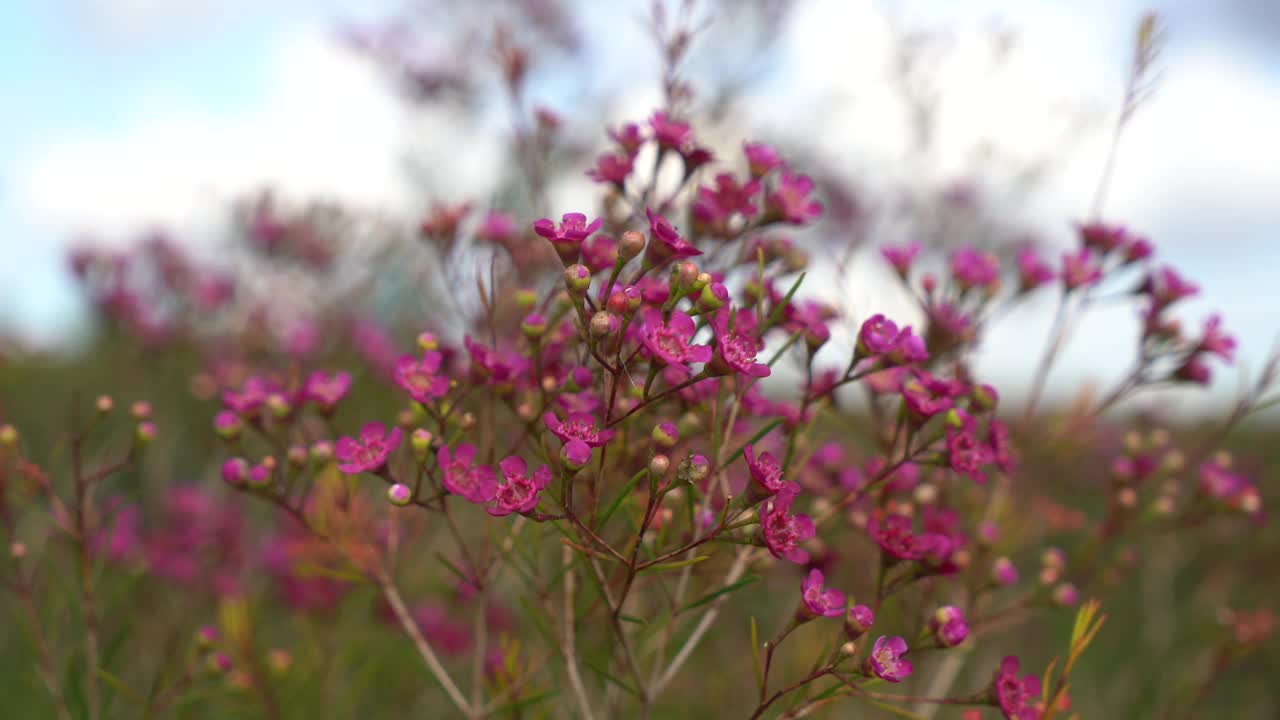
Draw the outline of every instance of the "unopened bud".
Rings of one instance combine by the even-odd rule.
[[[710,464],[707,458],[701,455],[694,454],[686,457],[680,464],[677,469],[677,481],[683,483],[696,483],[701,481],[707,477],[710,469]]]
[[[139,420],[144,420],[149,418],[152,413],[152,409],[151,404],[145,401],[137,401],[131,405],[131,414],[134,419]]]
[[[638,256],[644,251],[646,242],[643,234],[633,230],[629,230],[622,233],[618,243],[618,249],[619,259],[622,263],[628,261]]]
[[[233,486],[239,486],[245,483],[249,476],[250,469],[248,462],[240,458],[231,458],[224,462],[221,469],[221,476],[226,483]]]
[[[387,491],[387,497],[391,504],[399,507],[403,507],[409,505],[412,499],[412,490],[406,485],[399,483],[395,483],[390,486]]]
[[[0,425],[0,446],[12,446],[17,443],[18,436],[18,432],[14,426],[10,424]]]
[[[312,445],[310,452],[313,460],[317,462],[326,462],[333,457],[333,445],[327,441],[319,441]]]
[[[439,346],[439,342],[432,332],[423,332],[417,336],[416,343],[418,348],[424,352],[438,350]]]
[[[430,432],[422,428],[418,428],[413,431],[410,436],[410,442],[414,457],[420,460],[426,457],[429,452],[433,437]]]
[[[591,274],[588,268],[580,264],[567,266],[563,274],[564,281],[566,288],[571,295],[582,297],[589,290],[591,281]]]
[[[1076,587],[1070,583],[1063,583],[1055,588],[1053,592],[1053,601],[1058,605],[1064,607],[1075,607],[1079,602],[1079,593]]]
[[[713,282],[703,288],[696,302],[696,306],[699,311],[705,313],[713,312],[723,307],[728,303],[730,298],[728,290],[723,283]]]
[[[156,425],[153,422],[145,421],[138,424],[135,435],[136,440],[139,445],[147,445],[154,440],[157,433]]]
[[[305,467],[309,459],[308,449],[301,445],[296,445],[289,448],[287,454],[288,461],[293,467],[298,468]]]
[[[664,422],[657,425],[653,428],[651,436],[654,442],[657,446],[665,449],[669,449],[675,446],[679,441],[680,436],[678,428],[672,423],[668,422]]]
[[[242,429],[242,422],[239,416],[234,412],[227,410],[222,410],[214,417],[214,428],[217,435],[225,440],[233,440],[238,437]]]
[[[587,465],[590,460],[591,454],[591,448],[583,442],[576,440],[572,440],[562,446],[560,453],[560,458],[567,468],[573,471],[580,470]]]
[[[95,405],[98,413],[106,414],[112,411],[114,407],[113,399],[107,395],[102,395],[97,398]]]
[[[261,489],[270,486],[272,470],[265,464],[260,464],[253,467],[250,471],[247,480],[249,486],[256,489]]]
[[[535,312],[525,316],[521,323],[521,330],[526,337],[530,339],[538,339],[546,332],[547,326],[547,320],[545,316],[540,313]]]
[[[527,312],[533,308],[538,303],[538,293],[531,289],[525,288],[516,291],[514,298],[516,306],[521,310]]]
[[[656,478],[660,478],[665,477],[670,467],[670,458],[665,455],[659,454],[650,459],[648,470]]]
[[[292,409],[287,399],[283,394],[277,393],[271,393],[266,400],[266,404],[268,408],[277,419],[283,419],[288,417]]]
[[[592,318],[590,322],[590,331],[593,337],[600,338],[604,338],[610,336],[618,330],[620,326],[620,321],[616,315],[606,311],[599,311]]]

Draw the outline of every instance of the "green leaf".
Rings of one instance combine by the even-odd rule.
[[[727,594],[752,584],[760,580],[760,577],[755,575],[748,575],[738,581],[707,594],[685,605],[677,610],[677,614],[696,608],[711,602],[719,597]]]
[[[646,624],[646,621],[642,618],[635,616],[624,614],[619,614],[619,619],[628,622],[641,625]]]
[[[99,669],[98,674],[104,681],[118,691],[120,694],[139,706],[144,706],[148,703],[142,696],[129,687],[121,680],[111,673],[103,669]]]
[[[631,492],[640,479],[648,472],[647,468],[638,472],[630,478],[604,512],[600,517],[598,523],[598,527],[603,527],[624,501],[629,497]]]
[[[806,277],[807,272],[801,272],[799,276],[788,291],[781,302],[772,311],[764,327],[761,331],[761,334],[776,324],[785,309],[790,303],[794,295]]]
[[[662,572],[679,569],[700,563],[710,558],[710,556],[696,556],[696,557],[684,560],[659,563],[645,567],[641,572]]]
[[[783,423],[783,419],[777,419],[767,424],[761,429],[746,443],[735,451],[726,461],[726,465],[731,464],[744,454],[746,445],[752,445],[760,441],[766,435]]]
[[[584,660],[583,664],[607,681],[632,694],[638,697],[642,697],[636,689],[592,662]]]
[[[758,639],[758,632],[756,620],[752,615],[750,622],[750,638],[751,648],[757,691],[763,689],[763,674],[759,654],[760,645]]]

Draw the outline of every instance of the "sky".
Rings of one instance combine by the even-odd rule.
[[[500,129],[462,126],[446,117],[414,118],[374,71],[333,43],[336,20],[368,18],[401,6],[394,0],[354,3],[322,0],[15,0],[0,4],[0,324],[39,342],[55,343],[73,334],[86,318],[63,268],[66,244],[87,232],[107,241],[124,239],[153,224],[181,228],[184,240],[200,245],[227,201],[268,182],[296,195],[320,195],[407,217],[423,206],[403,170],[405,152],[441,152],[453,192],[482,194],[500,152]],[[1165,259],[1201,285],[1204,292],[1180,313],[1194,327],[1211,311],[1221,311],[1242,342],[1240,364],[1257,369],[1280,330],[1280,243],[1280,171],[1273,136],[1280,123],[1280,10],[1268,0],[1184,0],[1149,4],[1163,14],[1169,30],[1159,94],[1134,122],[1124,142],[1106,213],[1152,236]],[[833,157],[892,167],[897,160],[884,150],[900,130],[900,118],[879,112],[888,17],[953,32],[960,48],[947,71],[948,133],[941,142],[935,172],[954,172],[962,149],[975,137],[992,136],[1019,148],[1045,142],[1045,110],[1063,97],[1088,98],[1104,106],[1118,100],[1134,22],[1146,6],[1121,0],[883,0],[802,0],[778,41],[777,56],[750,102],[760,132],[821,118],[822,138]],[[582,77],[545,79],[540,89],[549,101],[574,92],[574,82],[625,85],[630,77],[654,78],[654,61],[640,22],[646,1],[584,2],[581,20],[592,63]],[[1070,222],[1084,215],[1102,163],[1104,137],[1098,133],[1082,142],[1026,212],[1049,229],[1049,241],[1068,242]],[[1114,311],[1087,320],[1063,360],[1059,383],[1113,377],[1121,371],[1114,345],[1134,323],[1131,311]],[[1029,377],[1049,309],[1039,304],[1016,314],[985,343],[979,366],[1017,385]],[[965,43],[996,22],[1018,32],[1020,55],[1011,72],[995,80],[970,71]],[[619,112],[635,117],[646,115],[657,94],[643,87],[624,97]],[[863,93],[849,109],[829,112],[828,93],[849,86]],[[870,281],[860,290],[861,307],[876,306],[882,286]],[[1220,372],[1214,397],[1221,401],[1234,389],[1233,372]],[[442,150],[469,147],[465,162]],[[571,204],[580,184],[555,196]]]

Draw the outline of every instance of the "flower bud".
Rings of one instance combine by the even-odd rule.
[[[588,268],[580,264],[576,264],[566,267],[563,276],[566,288],[571,295],[580,297],[586,294],[590,287],[591,279],[591,274]]]
[[[930,629],[939,645],[943,647],[954,647],[964,642],[969,633],[969,628],[961,610],[954,606],[944,606],[937,609],[930,619],[929,624]]]
[[[606,308],[610,313],[621,316],[629,314],[630,308],[630,302],[623,290],[619,289],[614,291],[606,303]]]
[[[418,348],[424,352],[438,350],[439,346],[439,342],[432,332],[423,332],[417,336],[416,343]]]
[[[283,675],[289,670],[292,664],[292,656],[286,649],[276,648],[270,650],[267,654],[267,663],[270,670],[277,675]]]
[[[387,491],[387,497],[391,504],[398,507],[403,507],[409,505],[412,499],[412,490],[406,485],[399,483],[395,483],[390,486]]]
[[[218,436],[225,440],[233,440],[239,436],[242,428],[242,422],[239,416],[234,412],[227,410],[222,410],[214,417],[214,429]]]
[[[696,483],[701,481],[707,477],[710,469],[710,464],[707,458],[701,455],[691,454],[684,459],[677,468],[677,482],[684,483]]]
[[[695,293],[700,293],[712,283],[713,279],[709,273],[705,272],[699,272],[690,284],[690,290]]]
[[[514,298],[515,304],[521,311],[528,312],[538,303],[538,294],[535,290],[528,288],[523,288],[516,291]]]
[[[319,441],[312,445],[310,452],[312,459],[317,462],[326,462],[333,457],[333,445],[327,441]]]
[[[422,428],[418,428],[413,431],[410,436],[410,442],[414,457],[420,460],[424,459],[429,453],[433,436],[430,432]]]
[[[1001,556],[995,559],[992,566],[991,575],[992,581],[998,585],[1003,586],[1011,586],[1017,583],[1019,579],[1019,574],[1016,567],[1008,557]]]
[[[1049,547],[1042,553],[1041,562],[1042,566],[1060,569],[1066,568],[1066,555],[1064,551],[1059,548],[1053,547]]]
[[[148,421],[144,421],[138,424],[135,434],[135,438],[138,445],[143,446],[148,445],[155,437],[157,433],[156,425],[152,422]]]
[[[982,521],[977,528],[977,539],[980,544],[987,547],[993,546],[999,539],[1000,535],[999,526],[992,522],[988,521]]]
[[[839,651],[841,658],[849,658],[854,656],[857,651],[857,647],[855,643],[851,641],[847,641],[840,646]]]
[[[650,459],[648,470],[656,478],[660,478],[665,477],[670,467],[670,458],[665,455],[659,454]]]
[[[607,337],[615,333],[620,327],[620,321],[616,315],[606,311],[599,311],[592,318],[590,322],[590,331],[592,336],[599,339]]]
[[[211,649],[218,640],[218,631],[214,626],[208,625],[204,625],[196,632],[195,643],[198,649],[205,650]]]
[[[638,256],[644,251],[646,243],[644,235],[641,233],[633,230],[629,230],[622,233],[618,246],[619,262],[626,262]]]
[[[868,631],[874,623],[874,613],[867,605],[854,605],[847,610],[844,617],[844,632],[849,641],[855,641]]]
[[[18,437],[18,432],[14,426],[10,424],[0,425],[0,446],[4,446],[8,447],[16,444]]]
[[[651,434],[652,439],[657,446],[664,449],[669,449],[675,446],[679,441],[680,436],[678,429],[673,423],[667,422],[662,422],[654,427]]]
[[[572,471],[576,471],[580,470],[587,465],[590,460],[591,454],[591,448],[583,442],[576,440],[572,440],[562,446],[560,452],[560,457],[565,466]]]
[[[298,468],[305,467],[309,459],[308,449],[300,445],[296,445],[289,448],[287,454],[287,459],[291,466]]]
[[[547,320],[545,316],[540,313],[533,312],[525,316],[521,323],[521,330],[526,337],[532,340],[540,338],[547,331]]]
[[[974,408],[981,412],[989,412],[994,410],[997,406],[999,397],[997,392],[994,387],[988,384],[980,384],[973,387],[971,394],[971,398]]]
[[[114,405],[113,399],[108,395],[102,395],[97,398],[95,405],[98,412],[102,414],[110,413],[113,409]]]
[[[247,480],[250,487],[257,489],[261,489],[270,485],[272,472],[270,467],[265,463],[254,466],[250,471]]]
[[[1063,583],[1055,588],[1052,596],[1054,603],[1062,607],[1075,607],[1079,602],[1079,593],[1076,587],[1070,583]]]
[[[726,305],[730,299],[728,290],[723,283],[713,282],[703,288],[696,302],[696,308],[703,313],[709,313],[718,310]]]
[[[208,670],[214,674],[224,674],[229,673],[232,669],[233,665],[230,657],[224,653],[218,652],[210,656],[208,662]]]
[[[247,461],[240,458],[231,458],[224,462],[221,469],[221,476],[226,483],[233,486],[239,486],[244,484],[249,476],[250,469]]]
[[[139,420],[144,420],[149,418],[152,413],[152,409],[151,404],[145,401],[137,401],[131,405],[131,414],[134,419]]]
[[[277,419],[283,419],[288,417],[292,409],[287,399],[283,394],[277,393],[273,393],[267,396],[266,403],[267,407]]]

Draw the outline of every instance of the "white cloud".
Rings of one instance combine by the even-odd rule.
[[[303,33],[284,42],[273,54],[260,104],[215,113],[195,111],[160,97],[142,101],[133,122],[120,130],[70,136],[50,136],[35,144],[15,173],[17,202],[35,228],[63,236],[87,230],[103,236],[126,235],[152,223],[182,228],[198,226],[225,209],[225,203],[254,188],[269,185],[295,196],[332,198],[379,210],[403,214],[419,202],[404,173],[403,159],[412,146],[412,136],[425,130],[440,147],[469,147],[468,161],[450,169],[451,186],[460,192],[482,192],[496,156],[493,141],[481,130],[437,117],[415,118],[372,68],[336,45],[321,33]]]

